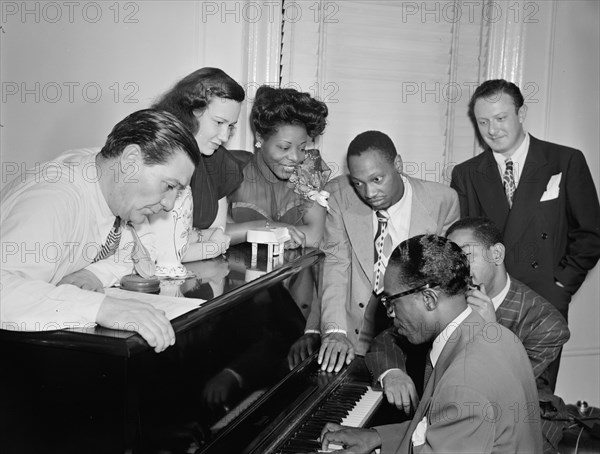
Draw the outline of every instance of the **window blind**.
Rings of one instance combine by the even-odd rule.
[[[327,103],[329,110],[328,128],[316,144],[337,175],[346,172],[345,157],[348,144],[358,133],[371,129],[381,130],[391,137],[404,161],[406,173],[424,179],[449,184],[451,165],[473,156],[475,151],[474,133],[467,115],[467,105],[473,90],[485,77],[484,70],[487,58],[488,24],[484,18],[485,2],[459,1],[333,1],[291,2],[286,0],[282,7],[290,9],[283,17],[281,68],[281,85],[308,91]],[[300,15],[292,13],[291,8],[302,11]]]

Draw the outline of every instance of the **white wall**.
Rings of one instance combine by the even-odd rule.
[[[593,175],[597,191],[600,186],[600,58],[598,51],[600,40],[600,3],[596,1],[563,1],[534,2],[539,8],[534,17],[538,21],[527,24],[523,59],[524,63],[521,85],[529,84],[528,112],[526,125],[530,132],[538,138],[570,146],[582,150]],[[564,350],[557,385],[557,393],[571,404],[581,398],[596,406],[600,404],[600,273],[597,265],[572,301],[569,314],[571,337]]]
[[[242,84],[245,79],[245,51],[242,36],[245,24],[235,10],[223,20],[220,12],[210,9],[219,2],[158,2],[70,2],[20,2],[2,2],[2,29],[4,33],[0,32],[2,93],[0,151],[2,166],[2,186],[12,178],[16,169],[51,159],[65,150],[78,147],[101,146],[113,125],[133,111],[148,107],[153,100],[184,75],[203,66],[219,66]],[[246,123],[246,117],[240,117],[241,122]]]

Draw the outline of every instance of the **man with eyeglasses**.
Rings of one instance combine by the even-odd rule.
[[[489,218],[462,218],[448,228],[447,237],[461,247],[470,260],[471,286],[467,293],[467,303],[487,321],[496,321],[516,334],[524,345],[536,379],[542,413],[542,432],[544,436],[544,453],[555,453],[562,437],[563,423],[555,420],[566,413],[565,403],[551,392],[548,367],[559,354],[562,347],[570,337],[568,326],[561,314],[545,299],[507,273],[504,263],[505,250],[500,231]],[[408,413],[418,405],[418,394],[422,393],[421,386],[422,356],[424,352],[414,348],[404,339],[397,335],[393,329],[389,329],[377,336],[365,358],[370,371],[382,385],[389,402]],[[407,372],[408,361],[412,365]]]
[[[513,333],[496,322],[486,320],[466,303],[470,277],[469,259],[456,244],[445,238],[434,235],[419,235],[402,242],[390,257],[384,279],[385,296],[382,300],[390,316],[394,315],[394,325],[398,333],[414,344],[432,343],[428,356],[433,368],[412,421],[369,429],[352,429],[328,422],[322,433],[322,450],[328,449],[331,443],[340,444],[353,453],[369,453],[380,446],[382,454],[400,452],[475,452],[480,453],[503,452],[538,453],[542,451],[538,396],[532,370],[523,346]]]

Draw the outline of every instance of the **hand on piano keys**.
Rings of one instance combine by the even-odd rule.
[[[333,392],[303,424],[300,428],[286,443],[280,452],[287,454],[306,452],[319,452],[324,449],[321,440],[325,433],[324,427],[341,426],[348,428],[363,427],[383,399],[383,391],[377,391],[366,385],[353,383],[343,383],[337,390]],[[336,448],[335,444],[328,444],[328,451]],[[337,449],[342,449],[342,446],[338,444]],[[376,447],[367,452],[372,452]],[[377,432],[373,431],[378,438]]]
[[[355,454],[369,454],[381,446],[381,440],[378,432],[373,429],[363,429],[350,427],[328,422],[322,433],[321,439],[322,447],[318,452],[321,453],[334,452],[346,449]]]

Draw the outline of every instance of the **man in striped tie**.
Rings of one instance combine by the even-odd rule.
[[[101,150],[85,149],[66,152],[54,160],[27,172],[3,187],[1,199],[2,218],[1,222],[2,248],[0,321],[2,329],[33,331],[84,326],[97,323],[103,326],[138,331],[156,351],[161,351],[174,343],[175,335],[168,319],[150,305],[134,300],[118,300],[105,296],[102,289],[113,284],[125,274],[131,272],[131,263],[123,265],[126,258],[118,253],[122,235],[128,234],[126,225],[140,226],[147,222],[147,216],[162,210],[171,211],[178,191],[188,185],[200,157],[196,141],[186,128],[171,114],[148,109],[132,113],[114,127]]]
[[[469,103],[469,115],[484,152],[456,166],[453,171],[451,185],[459,194],[461,217],[488,217],[501,229],[506,250],[505,264],[509,273],[552,303],[567,320],[570,301],[600,257],[600,207],[597,191],[583,153],[575,149],[540,140],[525,131],[524,126],[527,110],[523,95],[515,84],[502,79],[484,81],[474,92]],[[559,361],[553,364],[552,389],[555,384]]]
[[[384,312],[380,314],[378,301],[383,289],[383,277],[388,259],[394,247],[410,236],[421,233],[442,234],[458,217],[458,199],[453,190],[440,183],[425,181],[403,174],[402,160],[389,136],[379,131],[366,131],[354,138],[348,147],[347,162],[350,174],[337,177],[329,183],[326,189],[330,194],[330,209],[327,215],[323,247],[327,257],[323,265],[323,284],[317,304],[313,304],[303,337],[292,348],[291,356],[301,359],[312,347],[298,355],[294,350],[300,343],[313,339],[315,346],[321,340],[318,360],[323,370],[338,371],[357,355],[364,355],[373,336],[389,325]]]

